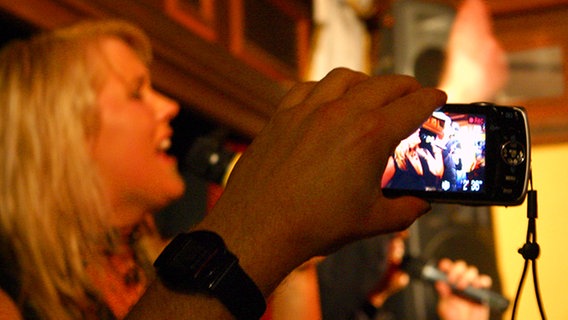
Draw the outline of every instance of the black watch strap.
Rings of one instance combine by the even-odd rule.
[[[164,284],[173,291],[192,293],[199,292],[213,296],[220,300],[237,319],[242,320],[259,319],[263,314],[266,308],[266,302],[261,292],[253,281],[239,265],[237,257],[227,250],[223,241],[219,235],[209,231],[196,231],[180,234],[172,240],[160,255],[154,264],[158,275]]]
[[[238,320],[258,319],[262,316],[266,309],[265,299],[256,285],[253,281],[236,262],[227,272],[223,278],[224,279],[217,284],[216,295]]]

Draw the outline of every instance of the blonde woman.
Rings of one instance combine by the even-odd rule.
[[[12,44],[4,49],[0,57],[1,158],[0,209],[2,288],[17,302],[25,317],[37,316],[44,319],[122,318],[140,297],[152,275],[151,262],[158,252],[149,254],[148,249],[159,248],[159,239],[147,225],[146,215],[164,206],[182,194],[185,185],[176,170],[176,160],[166,153],[172,133],[169,122],[178,112],[178,105],[152,89],[147,68],[151,55],[148,39],[137,29],[120,21],[96,24],[88,23]]]

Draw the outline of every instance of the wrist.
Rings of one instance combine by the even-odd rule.
[[[262,222],[258,222],[252,227],[247,227],[241,220],[235,221],[231,218],[240,216],[233,206],[232,215],[217,214],[223,209],[223,204],[220,200],[215,207],[194,230],[213,230],[223,238],[228,249],[238,257],[242,268],[256,284],[265,297],[269,296],[290,272],[306,261],[309,257],[304,258],[309,251],[305,243],[303,245],[289,230],[294,228],[287,226],[273,227],[274,220],[269,218]],[[217,215],[224,218],[217,220]],[[257,208],[258,212],[264,211]],[[262,224],[263,228],[257,226]]]
[[[238,319],[259,319],[265,311],[266,305],[263,295],[254,282],[240,266],[238,258],[226,248],[224,241],[220,236],[210,231],[200,230],[178,235],[172,240],[160,255],[154,264],[161,282],[170,290],[186,294],[199,293],[214,297],[221,301],[230,312]]]

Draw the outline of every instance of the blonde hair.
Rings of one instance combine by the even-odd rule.
[[[119,21],[99,21],[82,23],[9,44],[0,52],[0,186],[0,259],[13,258],[16,263],[20,296],[15,297],[16,303],[26,304],[44,319],[83,318],[96,293],[92,286],[86,271],[86,265],[93,262],[108,241],[110,212],[102,191],[99,175],[89,153],[88,145],[98,128],[97,93],[106,76],[104,58],[97,56],[100,41],[110,37],[117,37],[129,45],[146,64],[151,60],[150,42],[141,31],[130,24]]]

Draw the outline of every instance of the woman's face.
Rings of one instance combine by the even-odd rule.
[[[118,39],[108,38],[102,43],[102,50],[111,69],[98,96],[98,105],[101,119],[100,130],[94,142],[94,157],[100,169],[106,189],[115,213],[113,224],[118,226],[131,224],[139,222],[144,213],[156,211],[182,195],[184,188],[184,183],[178,172],[176,159],[166,153],[171,141],[172,131],[169,122],[179,112],[179,105],[152,89],[148,69],[131,48]]]

